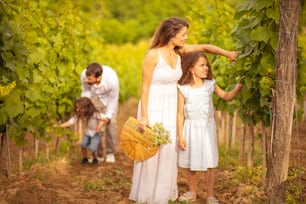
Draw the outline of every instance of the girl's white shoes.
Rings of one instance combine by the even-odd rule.
[[[207,200],[207,204],[219,204],[218,200],[214,197],[208,197]]]
[[[195,202],[196,200],[196,194],[195,194],[192,192],[189,191],[185,193],[180,196],[179,199],[180,202],[189,202],[187,203],[191,202]]]

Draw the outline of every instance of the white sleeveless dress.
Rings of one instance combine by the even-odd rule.
[[[138,203],[157,204],[168,204],[168,200],[176,200],[178,195],[177,180],[177,175],[178,171],[177,160],[176,124],[177,108],[177,82],[180,78],[182,74],[181,65],[181,59],[179,55],[177,55],[178,59],[175,69],[168,65],[161,55],[158,49],[159,59],[154,71],[150,87],[150,91],[148,101],[148,115],[151,127],[157,122],[162,122],[165,129],[170,131],[172,143],[171,144],[161,145],[159,151],[153,157],[141,162],[135,162],[134,165],[131,191],[129,197],[130,200],[134,200]],[[140,118],[141,112],[141,104],[138,105],[138,118]]]
[[[179,150],[178,161],[178,165],[183,168],[187,168],[194,171],[205,171],[209,168],[213,168],[217,167],[218,163],[218,154],[216,129],[212,96],[214,89],[215,80],[205,80],[205,83],[200,87],[194,88],[188,85],[178,86],[179,89],[185,99],[184,109],[184,113],[185,119],[183,127],[183,136],[185,140],[186,148],[185,150]]]

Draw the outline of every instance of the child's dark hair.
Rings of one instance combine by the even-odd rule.
[[[213,76],[211,66],[206,55],[204,53],[198,52],[191,52],[182,55],[182,61],[181,59],[182,69],[183,73],[182,76],[178,82],[180,85],[189,84],[192,80],[192,74],[190,71],[191,68],[194,67],[194,66],[201,57],[203,57],[206,59],[208,68],[208,74],[206,79],[212,80],[213,78]]]
[[[90,76],[94,75],[96,78],[102,75],[103,71],[103,70],[102,66],[98,63],[94,62],[94,63],[89,64],[86,70],[86,76]]]
[[[78,119],[84,120],[86,123],[84,124],[88,124],[87,123],[91,117],[92,117],[94,113],[98,111],[95,107],[94,105],[89,98],[85,97],[82,97],[75,101],[74,106],[74,113]]]

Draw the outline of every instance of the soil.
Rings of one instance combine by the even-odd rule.
[[[116,163],[110,163],[102,162],[97,165],[82,165],[79,145],[74,145],[67,155],[54,158],[49,161],[41,160],[37,160],[33,164],[30,169],[24,169],[20,175],[15,167],[12,175],[8,178],[6,164],[7,158],[6,149],[1,148],[0,181],[0,204],[38,204],[42,203],[47,204],[55,204],[59,203],[64,204],[94,204],[98,203],[109,204],[124,204],[135,203],[127,199],[130,191],[133,166],[133,162],[126,157],[118,145],[116,153]],[[236,176],[237,168],[231,169],[217,169],[215,192],[220,203],[240,203],[264,203],[266,199],[266,195],[262,187],[247,181],[234,185],[233,181],[238,178]],[[297,203],[306,201],[306,175],[305,171],[306,163],[306,121],[304,120],[298,126],[298,131],[294,130],[292,137],[292,152],[290,160],[290,168],[300,169],[292,172],[300,175],[294,180],[290,182],[294,185],[302,184],[302,192],[296,199]],[[118,121],[119,131],[128,117],[136,115],[137,99],[130,99],[119,107]],[[206,203],[206,197],[204,173],[198,173],[198,188],[197,203]],[[185,170],[179,168],[178,185],[180,194],[188,190],[188,184]],[[10,144],[10,151],[12,162],[18,166],[18,149],[12,144]],[[24,149],[24,157],[31,154]],[[45,151],[43,147],[39,151]]]

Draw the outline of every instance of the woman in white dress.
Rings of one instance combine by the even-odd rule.
[[[169,200],[176,200],[178,196],[177,179],[177,163],[176,128],[177,104],[177,83],[182,74],[181,65],[181,59],[180,55],[192,51],[208,52],[221,55],[228,57],[231,61],[235,61],[239,53],[224,50],[216,46],[203,44],[199,45],[185,45],[187,35],[188,23],[180,18],[168,18],[162,22],[156,31],[151,45],[143,60],[142,69],[142,79],[141,96],[137,116],[141,128],[148,126],[153,125],[157,122],[162,122],[165,129],[170,131],[172,144],[161,145],[159,151],[152,157],[144,161],[134,163],[132,186],[129,199],[139,203],[158,204],[167,204]]]
[[[195,202],[196,198],[196,171],[206,171],[207,193],[207,204],[217,204],[218,202],[214,195],[213,191],[215,178],[214,179],[215,169],[218,164],[218,152],[215,121],[214,116],[214,110],[212,98],[212,94],[214,93],[219,97],[225,100],[231,100],[242,90],[242,84],[238,83],[232,91],[226,92],[219,87],[213,79],[211,67],[206,56],[203,53],[196,52],[185,54],[182,58],[182,66],[183,74],[179,82],[177,125],[177,129],[179,153],[178,165],[180,167],[188,169],[189,191],[180,196],[179,201]]]

